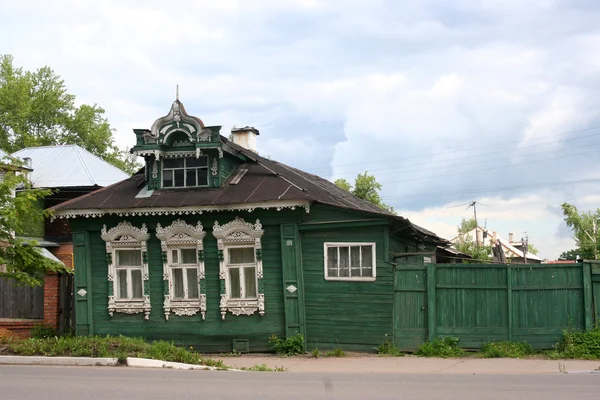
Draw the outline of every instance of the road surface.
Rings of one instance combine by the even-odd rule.
[[[187,371],[163,369],[139,369],[124,367],[67,367],[45,366],[0,366],[0,399],[5,400],[80,400],[107,399],[130,400],[136,399],[151,400],[159,399],[178,400],[195,399],[236,400],[355,399],[558,399],[600,399],[600,374],[493,375],[372,374],[348,373],[339,374],[323,373],[203,371]]]

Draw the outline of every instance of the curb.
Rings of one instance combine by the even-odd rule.
[[[0,356],[0,365],[48,365],[71,366],[115,366],[119,363],[117,358],[102,358],[80,357],[59,357],[37,356]]]
[[[219,370],[219,368],[210,366],[189,364],[151,359],[131,357],[126,358],[126,365],[130,367],[147,368],[165,368],[183,370]],[[227,369],[227,371],[236,371],[241,372],[241,370],[233,369]]]

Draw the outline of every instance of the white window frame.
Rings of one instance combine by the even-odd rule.
[[[163,228],[158,222],[156,232],[157,238],[161,241],[161,245],[163,264],[163,281],[165,286],[165,290],[163,304],[165,319],[168,320],[171,312],[178,316],[193,316],[200,312],[203,321],[206,316],[206,292],[202,289],[205,285],[205,266],[203,258],[203,240],[206,235],[201,222],[199,220],[196,226],[191,225],[180,219],[177,219],[168,226]],[[198,286],[198,293],[199,297],[195,299],[186,298],[182,299],[174,297],[174,283],[173,268],[193,268],[193,264],[180,264],[181,258],[180,249],[193,248],[196,252],[196,262]],[[177,264],[172,264],[172,253],[173,249],[179,251]],[[184,274],[184,284],[187,283],[187,274]],[[187,293],[188,288],[186,284],[183,291]]]
[[[250,300],[258,300],[258,272],[256,253],[256,248],[254,244],[250,245],[239,244],[241,245],[230,245],[226,246],[224,255],[225,259],[226,275],[226,293],[227,299],[232,301],[239,300],[243,301]],[[229,250],[236,248],[252,248],[254,259],[254,263],[250,264],[247,263],[243,264],[234,264],[229,262]],[[231,292],[231,283],[229,279],[229,270],[235,268],[240,268],[240,285],[241,297],[234,297]],[[246,289],[245,280],[246,268],[255,268],[255,290],[256,296],[247,298],[245,295]]]
[[[151,307],[149,292],[147,254],[147,242],[150,237],[146,225],[143,223],[141,228],[136,227],[126,221],[122,221],[110,230],[104,225],[101,233],[101,237],[106,243],[106,250],[108,261],[108,279],[109,283],[108,304],[108,311],[111,318],[115,312],[129,314],[144,313],[145,319],[148,320],[150,315]],[[117,250],[139,250],[141,254],[142,288],[142,298],[137,298],[119,299],[117,295],[118,293],[117,276],[117,270],[131,267],[124,267],[117,266]],[[131,285],[130,272],[128,272],[128,294],[132,294]]]
[[[113,250],[115,259],[115,274],[114,278],[115,286],[115,297],[117,301],[130,301],[143,300],[143,256],[142,252],[141,247],[136,248],[117,248]],[[140,260],[140,266],[130,265],[118,265],[118,258],[117,254],[121,251],[135,251],[139,252]],[[133,288],[131,275],[133,270],[139,271],[142,278],[142,297],[137,298],[133,298]],[[124,299],[119,297],[119,291],[120,287],[119,282],[119,270],[127,270],[127,290],[128,296]]]
[[[261,317],[265,312],[265,300],[263,286],[263,272],[261,238],[264,233],[260,221],[257,219],[255,224],[245,222],[243,218],[236,217],[235,219],[221,226],[216,220],[213,227],[213,235],[217,240],[217,245],[219,253],[220,267],[219,276],[222,282],[222,286],[220,304],[221,316],[224,321],[227,311],[235,316],[244,315],[251,315],[258,312]],[[254,254],[256,266],[256,272],[257,297],[254,299],[248,299],[232,298],[230,291],[228,259],[229,258],[228,249],[236,247],[252,247],[254,250]],[[244,284],[240,281],[240,285]]]
[[[328,281],[356,281],[371,282],[376,280],[376,242],[324,242],[324,278]],[[372,246],[372,270],[373,272],[371,277],[330,277],[328,274],[328,248],[335,247],[333,248],[338,248],[338,271],[339,269],[339,247],[355,247],[358,246]],[[349,248],[349,257],[351,257],[351,252]],[[360,253],[362,262],[362,250]]]
[[[176,189],[187,188],[202,187],[206,187],[210,186],[210,158],[206,155],[201,155],[196,157],[188,156],[190,157],[167,158],[163,158],[163,161],[161,163],[161,187],[167,189]],[[187,169],[196,169],[196,181],[198,181],[198,175],[201,170],[205,170],[206,174],[206,185],[187,185]],[[165,168],[164,165],[165,160],[172,160],[174,159],[183,159],[184,167],[180,168]],[[202,167],[187,167],[187,159],[195,159],[206,158],[206,166]],[[175,186],[174,170],[180,170],[183,169],[184,173],[184,186]],[[165,169],[168,171],[173,171],[172,179],[173,185],[171,186],[164,186],[164,173]]]
[[[198,270],[199,266],[197,249],[196,247],[182,246],[180,247],[169,247],[168,254],[168,260],[171,277],[170,276],[172,285],[170,289],[172,301],[194,301],[199,299],[197,298],[189,298],[189,291],[187,271],[189,269],[194,269],[197,277],[198,275]],[[175,273],[175,269],[181,269],[182,271],[183,290],[184,294],[183,298],[179,298],[175,297],[174,289]],[[188,264],[183,264],[182,259],[181,250],[190,250],[194,251],[196,262]],[[176,264],[173,260],[173,252],[177,252],[178,261]],[[199,296],[199,289],[198,294]]]

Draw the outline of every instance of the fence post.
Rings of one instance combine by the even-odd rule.
[[[508,329],[508,341],[513,341],[513,309],[512,286],[512,267],[508,264],[506,265],[507,271],[507,307]]]
[[[428,324],[429,341],[431,342],[435,340],[437,335],[436,330],[436,318],[437,314],[436,305],[436,283],[435,268],[435,264],[427,264],[427,302]]]
[[[582,267],[583,269],[583,277],[584,311],[584,316],[585,330],[590,332],[593,328],[594,324],[593,298],[592,287],[591,266],[591,263],[587,262],[584,262]]]

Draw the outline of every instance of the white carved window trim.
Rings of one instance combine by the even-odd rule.
[[[191,225],[180,219],[177,219],[168,226],[164,228],[159,224],[157,224],[156,235],[161,242],[163,269],[163,280],[164,284],[163,289],[164,299],[163,304],[165,319],[168,320],[171,312],[179,316],[192,316],[200,312],[204,321],[206,314],[206,289],[204,255],[203,240],[206,234],[200,221],[196,226]],[[173,272],[171,266],[171,251],[175,249],[189,248],[192,247],[196,248],[198,279],[198,286],[199,299],[175,299],[173,288]]]
[[[106,243],[106,250],[108,262],[108,278],[109,286],[108,307],[109,315],[112,316],[116,312],[128,314],[135,314],[143,312],[148,321],[151,308],[149,292],[147,254],[147,242],[150,236],[145,223],[139,228],[124,220],[109,230],[108,231],[105,224],[101,232],[101,237]],[[117,262],[117,258],[116,254],[117,250],[137,250],[141,251],[142,287],[142,299],[118,299],[117,292],[118,288],[115,284],[116,280]]]
[[[264,232],[258,219],[255,224],[245,222],[243,218],[236,217],[235,219],[221,226],[216,220],[213,227],[213,235],[217,239],[218,253],[220,264],[220,269],[219,276],[221,281],[220,298],[220,307],[222,319],[224,319],[227,311],[236,316],[243,315],[251,315],[257,312],[263,317],[265,310],[262,256],[261,238]],[[252,247],[254,250],[256,266],[257,295],[257,299],[233,299],[229,297],[228,269],[227,265],[228,249],[234,247]]]
[[[332,281],[362,281],[371,282],[376,280],[376,244],[373,242],[324,242],[324,274],[325,280]],[[371,260],[372,276],[350,276],[346,277],[334,276],[329,276],[328,255],[328,248],[338,248],[338,271],[339,269],[339,264],[340,256],[339,249],[348,247],[349,265],[351,264],[351,247],[358,247],[356,246],[365,247],[371,247]],[[360,262],[361,274],[363,269],[362,256],[362,248],[359,253],[360,259],[359,264]]]

